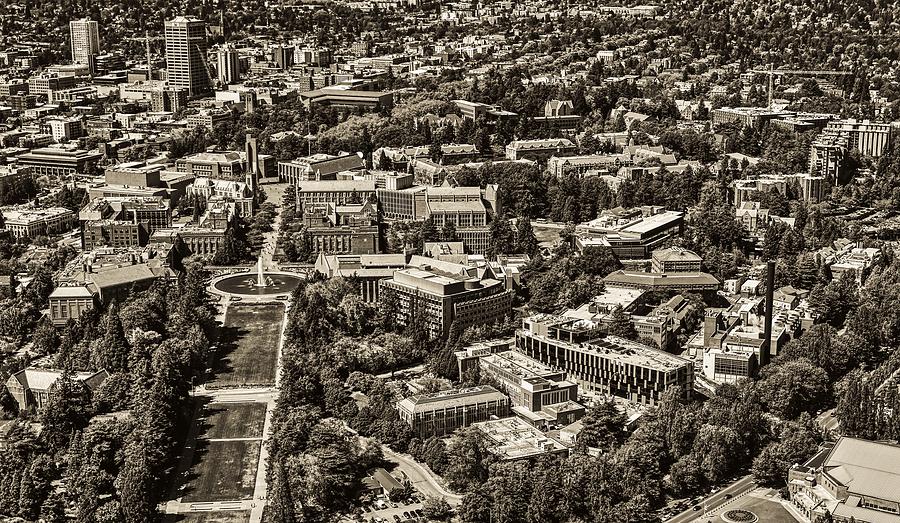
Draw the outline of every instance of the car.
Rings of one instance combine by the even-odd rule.
[[[696,505],[693,507],[693,511],[700,511],[701,509],[702,508],[698,505]]]
[[[401,519],[397,514],[394,514],[393,517],[394,521],[398,523],[402,520]]]
[[[409,519],[410,517],[410,513],[408,511],[404,511],[403,513],[403,517],[406,519]]]
[[[726,494],[724,497],[724,499],[728,500],[733,498],[733,495],[731,494]]]

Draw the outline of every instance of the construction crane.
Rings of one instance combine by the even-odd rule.
[[[801,70],[779,69],[775,69],[771,63],[768,69],[751,69],[749,72],[768,75],[768,107],[772,108],[772,101],[774,86],[774,77],[777,75],[781,76],[785,75],[804,76],[844,76],[851,75],[851,72],[841,71],[813,70]]]

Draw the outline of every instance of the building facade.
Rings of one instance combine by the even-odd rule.
[[[681,387],[684,397],[691,397],[693,384],[693,365],[690,361],[642,344],[611,336],[603,338],[598,336],[597,325],[579,320],[549,315],[538,315],[523,319],[523,328],[516,334],[516,350],[553,368],[564,369],[569,377],[586,390],[618,396],[632,402],[647,405],[656,405],[665,391],[676,386]]]
[[[510,407],[509,399],[504,394],[490,386],[481,386],[475,388],[451,390],[409,397],[397,403],[397,407],[401,420],[408,424],[417,435],[423,440],[433,436],[440,437],[448,435],[461,428],[467,427],[475,423],[489,420],[493,417],[503,418],[509,415]]]
[[[190,98],[209,92],[211,88],[206,55],[207,50],[206,29],[206,23],[196,18],[179,17],[165,22],[165,45],[168,83],[171,87],[185,90]]]
[[[73,63],[86,64],[90,64],[95,56],[99,55],[100,50],[98,26],[98,22],[84,18],[84,19],[70,21],[71,53]]]

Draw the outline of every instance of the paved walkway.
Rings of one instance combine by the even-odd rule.
[[[181,497],[169,501],[160,509],[166,514],[181,514],[191,512],[208,512],[250,510],[249,523],[261,523],[266,500],[267,487],[266,474],[268,459],[268,440],[271,434],[272,414],[276,405],[282,372],[281,363],[284,335],[289,304],[285,302],[285,314],[279,339],[276,368],[275,387],[246,387],[219,389],[208,389],[202,384],[194,388],[192,392],[193,396],[209,398],[209,403],[266,403],[266,409],[263,431],[261,437],[210,439],[208,441],[252,440],[261,442],[257,465],[253,497],[249,500],[235,500],[211,502],[200,501],[183,502]],[[278,270],[278,266],[273,258],[276,248],[278,233],[280,226],[281,200],[287,183],[261,185],[267,196],[267,200],[275,204],[277,213],[273,225],[273,231],[265,235],[262,252],[264,270]],[[199,410],[194,413],[194,422],[181,458],[180,471],[190,470],[193,460],[193,447],[199,436]],[[217,319],[224,324],[224,314],[229,302],[223,301]],[[275,296],[261,297],[263,301],[273,301]]]

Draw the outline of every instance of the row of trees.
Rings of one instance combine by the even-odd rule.
[[[64,521],[64,508],[73,508],[77,522],[118,521],[150,522],[156,520],[156,505],[167,492],[172,465],[178,454],[176,443],[193,410],[189,400],[189,383],[205,369],[214,314],[204,289],[207,275],[199,265],[192,265],[173,283],[159,282],[146,291],[136,292],[120,306],[112,302],[104,311],[94,310],[77,321],[71,320],[60,335],[50,325],[42,325],[31,339],[37,351],[53,354],[56,366],[64,371],[44,408],[38,413],[22,412],[21,417],[42,423],[43,430],[37,436],[24,424],[11,434],[9,446],[1,453],[0,513],[51,522]],[[75,371],[105,369],[110,375],[92,395],[72,376]],[[93,416],[118,411],[126,414],[98,422]],[[49,486],[59,478],[67,487],[64,495]]]

